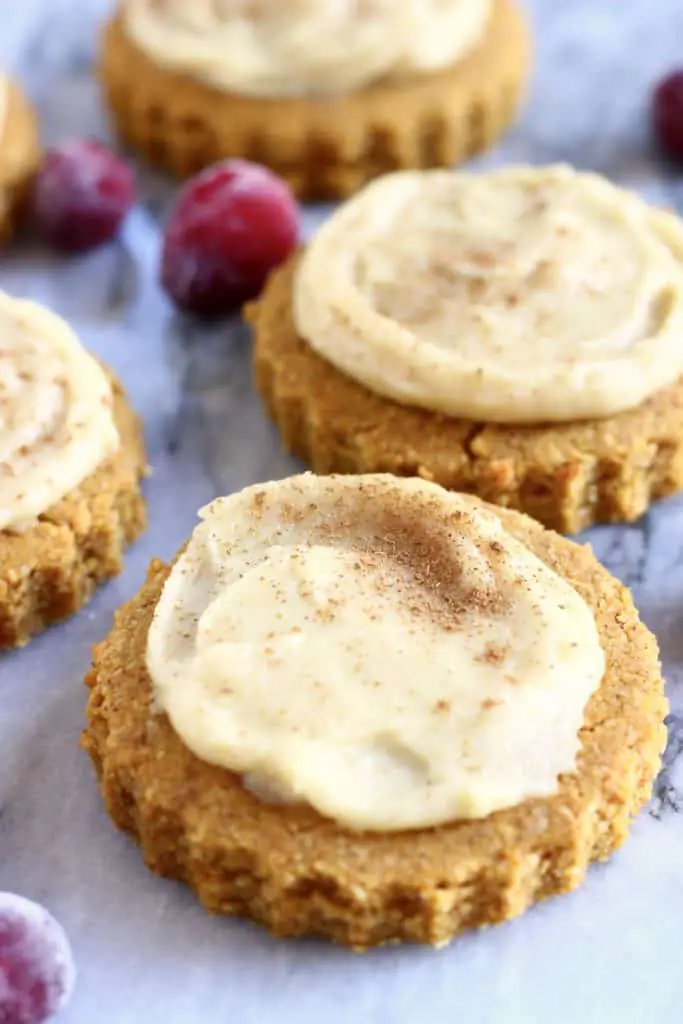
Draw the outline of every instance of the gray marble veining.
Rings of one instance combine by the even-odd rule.
[[[80,969],[79,987],[65,1024],[188,1024],[195,1021],[404,1024],[461,1020],[467,1024],[638,1024],[674,1020],[681,1014],[680,955],[683,937],[683,497],[662,503],[635,525],[591,531],[589,539],[601,560],[633,589],[642,614],[659,638],[672,708],[669,748],[650,808],[637,822],[630,842],[610,866],[595,869],[579,893],[541,907],[508,926],[462,939],[446,951],[388,950],[360,959],[316,943],[276,943],[248,924],[210,920],[183,889],[148,875],[131,845],[114,832],[99,805],[89,766],[77,746],[84,701],[81,682],[92,644],[107,631],[113,610],[140,585],[150,555],[169,556],[194,525],[196,509],[215,494],[290,472],[297,464],[284,456],[250,386],[248,333],[237,322],[206,329],[173,314],[156,285],[160,227],[173,187],[141,168],[141,200],[120,242],[86,259],[60,261],[32,247],[16,251],[0,261],[0,287],[37,297],[74,322],[85,342],[116,368],[145,419],[153,476],[149,483],[150,530],[131,552],[124,575],[100,592],[87,611],[0,664],[0,885],[48,902],[72,934]],[[529,0],[538,39],[536,78],[525,114],[504,144],[479,162],[564,160],[601,171],[658,202],[683,208],[683,175],[659,159],[648,136],[647,103],[650,84],[683,57],[683,3],[675,0]],[[97,21],[110,5],[101,0],[0,0],[0,60],[20,74],[41,111],[47,139],[107,131],[91,69]],[[312,229],[326,211],[309,210],[306,224]]]

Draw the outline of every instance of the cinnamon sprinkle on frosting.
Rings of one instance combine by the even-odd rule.
[[[463,816],[480,816],[530,795],[553,792],[560,774],[573,768],[584,704],[602,676],[603,658],[592,616],[582,599],[473,498],[449,493],[423,481],[383,477],[315,477],[307,475],[273,483],[212,503],[166,583],[148,636],[147,663],[159,703],[186,744],[201,758],[248,777],[262,793],[261,778],[286,801],[304,801],[350,827],[380,831],[427,826]],[[539,736],[532,752],[518,715],[532,715]],[[524,684],[517,695],[508,688],[513,678]],[[249,525],[258,508],[259,530]]]

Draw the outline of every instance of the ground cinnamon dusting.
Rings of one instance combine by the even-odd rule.
[[[505,660],[510,650],[505,645],[494,643],[490,643],[486,645],[482,654],[477,660],[492,665],[501,665]]]
[[[266,495],[265,491],[257,491],[253,496],[253,512],[257,514],[261,513],[266,499]]]
[[[452,706],[450,701],[444,700],[440,700],[435,703],[433,708],[434,712],[439,713],[445,713],[450,712]]]
[[[439,505],[403,495],[399,498],[382,493],[381,500],[368,503],[369,514],[375,522],[366,525],[374,528],[374,536],[369,536],[367,544],[396,565],[400,572],[400,579],[413,614],[426,614],[442,628],[452,630],[461,626],[462,616],[475,610],[484,614],[499,615],[505,612],[508,602],[492,577],[472,580],[465,572],[463,564],[457,557],[457,533],[467,534],[467,514],[461,513],[459,529],[450,525],[445,519]]]
[[[354,551],[353,570],[363,575],[377,595],[393,592],[398,603],[416,618],[428,619],[430,623],[450,632],[463,627],[474,611],[483,615],[504,615],[511,602],[497,584],[494,571],[477,572],[458,557],[458,539],[467,537],[476,522],[468,511],[460,510],[446,514],[438,501],[406,494],[396,495],[368,480],[359,484],[354,506],[350,511],[346,496],[338,495],[321,504],[278,501],[270,510],[287,523],[306,522],[308,543]],[[319,621],[332,621],[341,602],[333,598],[315,612]],[[258,491],[252,500],[262,514],[268,495]],[[494,555],[505,554],[505,548],[499,541],[492,541],[488,546]],[[486,660],[503,659],[504,652],[490,651]],[[377,618],[376,609],[370,606],[363,610],[369,619]],[[301,597],[313,597],[307,589]]]

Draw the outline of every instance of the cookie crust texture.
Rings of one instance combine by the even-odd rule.
[[[0,131],[0,245],[8,240],[21,216],[29,188],[40,163],[42,155],[37,119],[34,110],[18,86],[10,80],[8,86],[6,121]]]
[[[105,27],[99,70],[104,94],[120,138],[154,165],[184,179],[222,158],[239,157],[266,164],[286,180],[301,198],[330,198],[350,196],[371,179],[392,170],[454,165],[491,146],[513,119],[526,84],[530,63],[530,41],[527,26],[514,0],[497,0],[488,33],[479,46],[454,67],[399,83],[381,82],[340,97],[254,98],[229,93],[155,64],[126,35],[120,13]]]
[[[400,476],[419,476],[450,489],[473,493],[494,504],[520,510],[559,532],[576,533],[592,525],[636,521],[654,501],[683,489],[683,377],[633,410],[605,419],[563,424],[513,425],[479,423],[404,405],[372,392],[321,358],[297,333],[292,310],[293,282],[299,256],[294,256],[271,277],[261,298],[246,308],[246,315],[254,330],[254,379],[288,452],[305,460],[319,474],[388,472]]]
[[[90,690],[83,744],[94,764],[105,805],[114,822],[141,845],[147,866],[158,874],[187,882],[210,912],[254,918],[279,936],[322,935],[358,949],[402,940],[441,945],[465,929],[498,923],[518,915],[534,902],[578,887],[590,862],[607,859],[625,840],[631,819],[649,798],[667,736],[663,723],[667,708],[655,639],[640,621],[628,591],[599,564],[588,548],[576,546],[514,511],[494,509],[507,528],[576,588],[593,610],[607,662],[603,681],[587,706],[576,773],[562,776],[556,796],[534,799],[479,820],[456,822],[436,828],[389,833],[355,833],[305,806],[267,805],[248,792],[232,772],[202,762],[184,745],[163,713],[156,713],[144,655],[151,618],[171,567],[153,561],[141,592],[118,612],[112,633],[95,649],[93,666],[85,681]]]
[[[120,384],[112,377],[115,419],[121,438],[121,447],[78,486],[39,517],[35,525],[21,532],[0,531],[0,649],[22,646],[34,635],[49,625],[73,615],[89,600],[98,585],[121,572],[124,549],[142,533],[146,525],[146,508],[139,484],[148,471],[140,423],[126,399]]]

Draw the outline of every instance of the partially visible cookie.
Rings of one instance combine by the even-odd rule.
[[[576,533],[594,524],[634,521],[655,501],[683,489],[683,378],[630,412],[602,421],[569,424],[505,425],[463,420],[394,402],[367,389],[320,357],[298,334],[293,318],[292,295],[297,262],[295,257],[272,276],[261,299],[248,307],[247,314],[254,330],[253,355],[255,381],[288,452],[305,460],[318,473],[392,472],[400,476],[419,475],[451,489],[470,491],[493,503],[519,509],[559,532]]]
[[[45,627],[73,615],[89,600],[98,585],[121,572],[125,548],[142,534],[147,524],[146,507],[139,484],[145,476],[147,464],[139,419],[128,403],[120,383],[112,377],[115,419],[121,438],[121,448],[77,488],[40,516],[36,525],[21,533],[0,533],[0,648],[21,646]]]
[[[19,86],[0,73],[0,243],[9,236],[21,212],[31,181],[39,166],[41,155],[38,126],[35,112]]]
[[[4,459],[0,466],[0,648],[20,646],[45,627],[74,613],[89,599],[98,584],[120,572],[124,548],[141,534],[146,524],[146,507],[139,487],[147,469],[141,426],[117,379],[83,351],[64,322],[31,303],[18,302],[0,293],[0,377],[12,386],[12,400],[5,412]],[[55,331],[53,352],[37,338],[44,326]],[[79,381],[69,375],[78,368],[84,377]]]
[[[247,315],[253,325],[255,380],[288,450],[306,459],[317,472],[388,472],[427,479],[527,513],[560,532],[576,532],[597,523],[633,521],[655,501],[683,488],[683,221],[599,176],[564,167],[519,166],[477,173],[443,171],[405,172],[381,178],[337,209],[300,254],[277,271]]]
[[[264,163],[283,176],[298,195],[305,198],[346,197],[372,178],[397,168],[445,166],[458,163],[492,145],[513,118],[528,77],[530,44],[527,26],[514,0],[494,0],[491,19],[483,39],[455,66],[397,81],[384,79],[349,92],[328,95],[252,96],[228,92],[190,75],[158,64],[128,35],[121,11],[105,29],[99,73],[116,128],[124,141],[158,167],[184,178],[225,157],[241,157]]]
[[[171,567],[155,560],[140,593],[118,612],[112,632],[94,651],[84,744],[95,766],[106,807],[114,822],[139,842],[150,870],[188,883],[211,912],[251,917],[281,937],[317,933],[360,949],[388,942],[413,941],[442,944],[464,929],[494,924],[519,914],[534,902],[577,887],[591,862],[608,858],[625,840],[631,820],[649,797],[665,741],[666,704],[655,639],[641,623],[628,591],[599,565],[589,549],[570,543],[518,513],[481,505],[476,499],[450,495],[456,516],[439,524],[429,502],[443,503],[438,487],[387,477],[303,478],[254,488],[226,500],[227,533],[216,532],[207,549],[223,566],[216,603],[195,602],[212,571],[207,561],[199,573],[191,557],[195,538]],[[404,641],[432,615],[460,640],[468,612],[502,617],[498,640],[505,638],[506,599],[525,579],[497,585],[504,545],[521,543],[551,571],[560,589],[569,583],[572,603],[585,602],[571,656],[588,640],[587,617],[603,658],[591,697],[574,705],[580,749],[574,770],[561,773],[544,796],[504,802],[502,809],[486,814],[469,801],[460,820],[443,820],[436,827],[390,828],[388,821],[356,830],[274,786],[275,742],[261,749],[263,719],[287,745],[308,734],[307,706],[300,701],[307,682],[298,678],[283,692],[282,660],[301,647],[313,694],[325,709],[341,671],[352,688],[365,686],[366,661],[345,661],[344,642],[335,645],[335,616],[344,630],[355,593],[372,651],[385,619],[365,602],[387,602],[412,620]],[[388,717],[377,719],[386,731],[379,761],[356,759],[348,772],[339,770],[344,747],[322,762],[327,770],[296,776],[320,798],[321,784],[345,787],[357,771],[383,786],[372,765],[396,769],[391,757],[416,741],[417,721],[410,717],[408,736],[400,736],[399,694],[414,705],[424,693],[436,736],[453,727],[453,741],[470,758],[462,720],[483,727],[480,717],[451,713],[447,698],[430,703],[435,680],[449,690],[440,668],[427,658],[419,692],[407,689],[382,662],[395,654],[380,645],[376,676],[368,675],[362,737],[373,730],[372,694],[389,687]],[[307,570],[350,550],[341,572],[380,574],[413,564],[417,586],[335,591],[340,576],[312,577]],[[516,685],[532,682],[507,676],[505,645],[496,642],[470,670],[498,689],[497,698],[483,701],[480,716],[521,695]],[[547,772],[546,754],[556,748],[537,718],[521,718],[510,743],[527,736],[524,758]],[[271,781],[268,785],[218,764],[231,748],[242,752],[254,736]],[[403,788],[385,790],[401,816],[410,796],[414,813],[429,814],[429,799],[412,801],[423,760],[407,758]],[[479,577],[469,547],[457,548],[461,526],[481,513],[487,524],[479,555],[493,575]],[[313,746],[296,748],[304,758],[336,742],[346,688],[341,686],[340,716],[323,713]],[[172,690],[159,689],[159,670],[169,670],[198,630],[202,641]],[[240,589],[238,625],[217,629],[236,587],[255,585],[264,599],[245,608],[245,593]],[[207,680],[219,673],[196,707],[189,698],[198,664]],[[262,712],[250,704],[251,729],[241,733],[240,702],[271,695]],[[300,488],[302,499],[287,499],[276,518],[270,504],[282,484]],[[262,663],[259,617],[269,605],[272,596],[273,632],[266,632]],[[158,646],[170,608],[183,630]],[[242,540],[268,550],[244,569]],[[213,763],[191,750],[179,733],[212,749]],[[328,658],[315,662],[316,638],[329,631]],[[366,504],[350,517],[346,497],[355,488]],[[293,628],[290,619],[298,605],[317,610]],[[578,669],[566,691],[571,703],[584,682]],[[276,565],[286,574],[289,602],[278,605],[281,582]],[[355,794],[367,816],[369,786],[357,784]],[[175,694],[173,726],[161,704]],[[439,781],[468,782],[465,774],[438,774]],[[202,657],[220,638],[219,660]],[[538,607],[532,600],[529,625],[532,639]],[[450,564],[448,550],[461,550],[464,561]],[[521,666],[530,650],[518,637]],[[235,628],[245,643],[230,644]],[[214,513],[205,511],[204,536]],[[484,799],[494,791],[485,777]],[[372,813],[388,813],[382,800]]]

